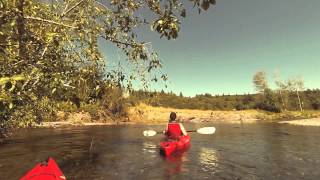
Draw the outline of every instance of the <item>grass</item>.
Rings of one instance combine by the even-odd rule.
[[[257,110],[244,110],[238,111],[234,110],[230,111],[220,111],[204,110],[184,109],[180,109],[160,107],[155,107],[144,104],[140,104],[129,108],[129,119],[131,122],[144,123],[166,123],[168,120],[170,112],[176,112],[179,119],[185,122],[191,121],[195,122],[199,121],[212,122],[226,122],[235,123],[233,122],[250,123],[255,122],[258,120],[269,121],[273,121],[301,119],[315,118],[320,117],[320,111],[288,111],[280,113],[274,113],[265,111]]]

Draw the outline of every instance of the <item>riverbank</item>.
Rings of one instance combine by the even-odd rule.
[[[117,125],[121,125],[136,124],[132,122],[120,122],[122,121],[116,122],[88,122],[76,123],[72,121],[56,121],[54,122],[43,122],[35,126],[38,127],[46,127],[53,128],[62,127],[79,126],[102,126]]]
[[[221,111],[185,109],[179,109],[159,107],[154,107],[143,104],[133,107],[129,108],[129,121],[139,123],[167,123],[168,117],[171,112],[176,112],[180,121],[185,122],[191,122],[195,123],[206,122],[211,122],[234,123],[238,124],[247,123],[254,123],[258,121],[273,122],[278,122],[286,120],[308,119],[313,118],[320,118],[320,111],[290,111],[279,113],[274,113],[265,111],[255,110],[243,110],[239,111],[235,110],[231,111]]]
[[[183,122],[190,122],[194,123],[207,122],[215,122],[220,121],[218,122],[237,123],[252,123],[258,120],[257,119],[259,112],[254,110],[232,111],[218,111],[206,110],[184,109],[180,109],[160,107],[154,107],[143,104],[133,107],[129,108],[129,120],[133,122],[140,123],[149,123],[154,124],[163,123],[167,123],[170,112],[176,112],[178,117],[176,118]]]
[[[320,118],[320,111],[306,111],[300,112],[294,111],[279,113],[273,113],[259,110],[223,111],[184,109],[180,109],[160,107],[155,107],[143,104],[138,105],[128,109],[127,117],[123,117],[115,119],[105,119],[93,120],[88,113],[84,112],[75,113],[71,114],[66,118],[58,118],[58,121],[54,122],[43,122],[37,127],[50,127],[73,126],[95,126],[112,125],[135,124],[163,124],[167,123],[170,112],[176,112],[180,121],[185,123],[189,122],[194,123],[213,122],[218,123],[246,124],[251,123],[255,123],[259,121],[270,122],[275,122],[302,125],[312,124],[313,125],[320,126],[320,121],[315,120]],[[64,115],[58,115],[58,117],[66,116]]]

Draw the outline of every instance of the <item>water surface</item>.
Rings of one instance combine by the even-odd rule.
[[[241,125],[219,124],[189,124],[185,126],[189,130],[205,126],[214,126],[218,129],[214,135],[200,135],[195,133],[191,133],[191,147],[186,151],[167,158],[160,155],[157,147],[163,135],[148,138],[142,136],[142,131],[146,129],[162,130],[164,126],[142,126],[134,125],[120,126],[86,127],[50,129],[26,129],[17,131],[17,135],[11,138],[6,144],[0,145],[0,179],[17,179],[39,162],[50,156],[55,159],[68,179],[191,179],[298,179],[320,179],[320,127],[308,127],[274,124],[259,124]]]

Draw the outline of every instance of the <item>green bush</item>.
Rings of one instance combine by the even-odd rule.
[[[125,116],[127,116],[128,105],[127,100],[123,97],[122,93],[123,93],[121,89],[117,88],[108,88],[105,93],[101,100],[101,106],[106,109],[104,110],[108,112],[106,113],[116,117]]]
[[[78,109],[76,105],[69,101],[60,101],[62,102],[57,102],[57,110],[60,111],[67,112],[65,113],[77,112]]]
[[[25,105],[19,106],[14,107],[14,109],[10,115],[8,122],[16,127],[31,127],[42,122],[43,121],[52,121],[56,119],[56,110],[57,110],[54,102],[50,101],[50,99],[46,97],[41,98],[43,99],[37,101],[33,101],[33,103],[26,103]]]
[[[277,104],[277,98],[275,94],[270,89],[266,89],[262,97],[260,97],[256,106],[257,109],[259,109],[267,111],[274,112],[278,113],[282,111],[281,110],[279,106]]]
[[[81,104],[81,108],[79,110],[84,112],[88,112],[92,118],[92,120],[96,120],[100,118],[99,111],[103,110],[102,109],[100,103],[95,103],[91,104]]]

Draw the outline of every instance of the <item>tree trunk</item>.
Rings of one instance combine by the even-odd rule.
[[[279,90],[280,95],[282,103],[282,105],[285,111],[287,110],[286,107],[282,93],[282,90]]]
[[[17,22],[17,36],[19,45],[18,48],[18,57],[20,61],[25,61],[26,55],[25,35],[25,27],[24,12],[24,0],[17,0],[16,3],[17,8],[19,11],[16,22]]]
[[[300,111],[303,111],[301,101],[298,90],[296,90],[297,95],[299,104]]]

